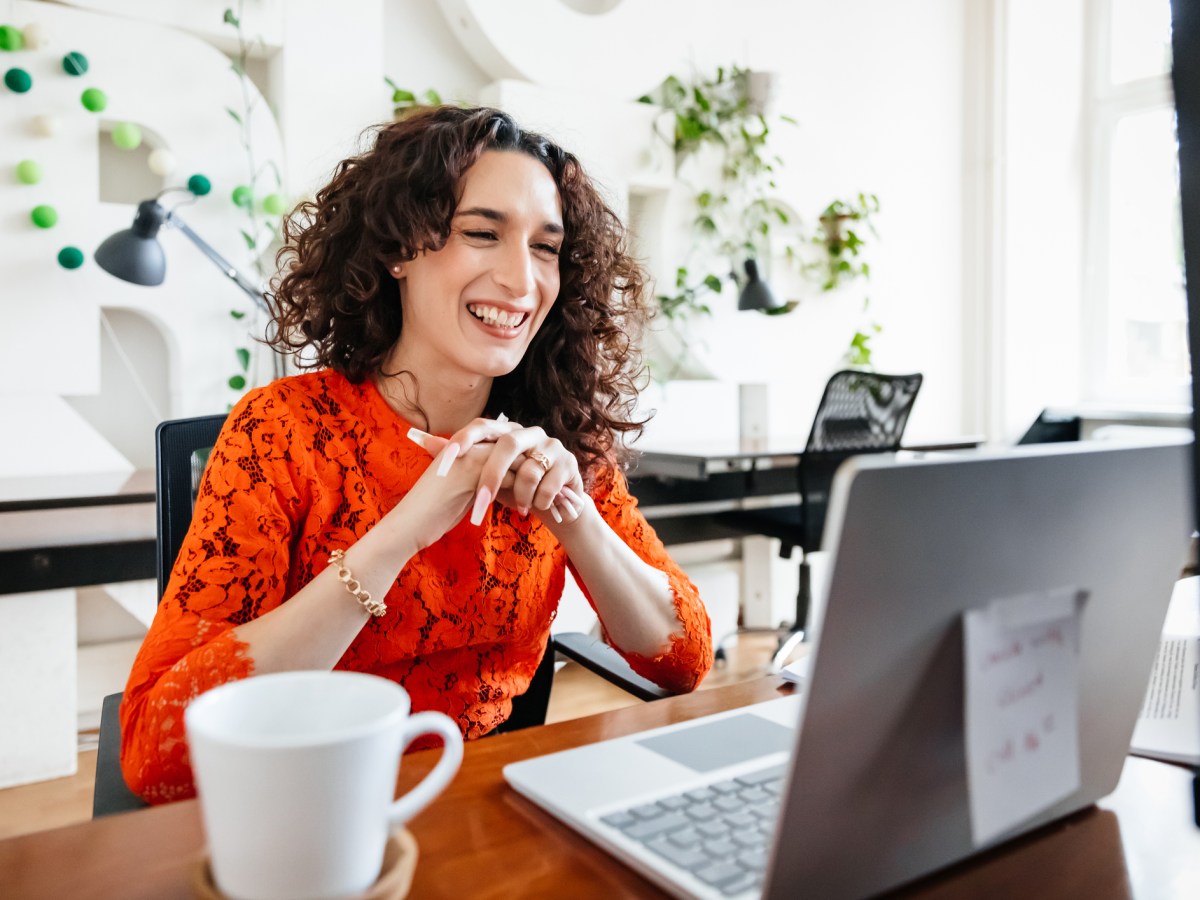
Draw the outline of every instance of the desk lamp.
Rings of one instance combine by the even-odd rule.
[[[787,313],[796,307],[797,301],[782,302],[777,299],[766,281],[761,278],[755,258],[749,258],[744,261],[745,281],[741,286],[738,302],[738,311],[755,310],[771,315]],[[735,273],[733,276],[735,281],[741,284]]]
[[[94,256],[96,263],[104,270],[118,278],[135,284],[155,286],[164,282],[166,263],[165,253],[157,235],[162,226],[169,225],[180,231],[232,280],[264,312],[268,311],[263,291],[252,283],[188,226],[179,216],[175,208],[169,211],[158,201],[164,194],[174,189],[168,189],[154,198],[139,203],[132,227],[118,232],[105,239],[96,250]]]

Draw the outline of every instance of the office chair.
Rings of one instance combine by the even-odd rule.
[[[157,587],[160,600],[164,593],[178,553],[190,525],[194,504],[209,453],[225,421],[225,414],[160,422],[156,432]],[[645,702],[669,696],[670,692],[637,674],[614,649],[599,639],[583,633],[553,634],[526,693],[513,698],[512,714],[496,731],[505,732],[545,723],[557,655],[571,659]],[[122,693],[107,695],[102,703],[93,803],[93,818],[144,808],[145,802],[127,787],[120,766],[121,739],[119,713]]]
[[[804,451],[796,468],[800,505],[735,511],[717,517],[725,524],[740,531],[779,539],[781,557],[790,559],[794,547],[800,548],[799,585],[793,622],[772,659],[771,671],[778,671],[799,643],[806,639],[811,602],[811,569],[807,554],[820,548],[833,477],[840,466],[850,456],[899,450],[904,429],[923,378],[922,374],[890,375],[844,369],[834,374],[825,387]]]

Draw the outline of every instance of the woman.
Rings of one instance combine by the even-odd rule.
[[[512,697],[525,691],[544,649],[569,566],[586,592],[611,642],[639,673],[674,691],[691,690],[711,665],[710,626],[696,592],[637,511],[621,471],[625,435],[641,429],[630,417],[637,366],[625,331],[643,320],[644,274],[626,252],[623,230],[574,157],[495,110],[444,108],[382,127],[372,150],[341,163],[331,183],[289,217],[273,301],[274,343],[315,369],[249,392],[233,409],[208,463],[189,532],[126,688],[122,711],[124,777],[133,789],[154,803],[193,795],[182,710],[194,696],[219,684],[257,673],[310,668],[363,670],[396,680],[408,690],[415,710],[438,709],[457,719],[467,739],[482,736],[506,720]]]

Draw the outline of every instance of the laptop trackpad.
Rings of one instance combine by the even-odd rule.
[[[763,756],[771,753],[790,750],[794,739],[793,729],[752,714],[740,714],[689,728],[685,728],[636,741],[639,745],[671,760],[700,772],[706,772]]]

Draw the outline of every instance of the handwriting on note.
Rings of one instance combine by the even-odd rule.
[[[1079,702],[1078,659],[1079,617],[1084,594],[1073,587],[1058,590],[997,599],[964,614],[964,737],[971,811],[972,837],[977,846],[985,844],[1077,790],[1080,782],[1078,710]]]

